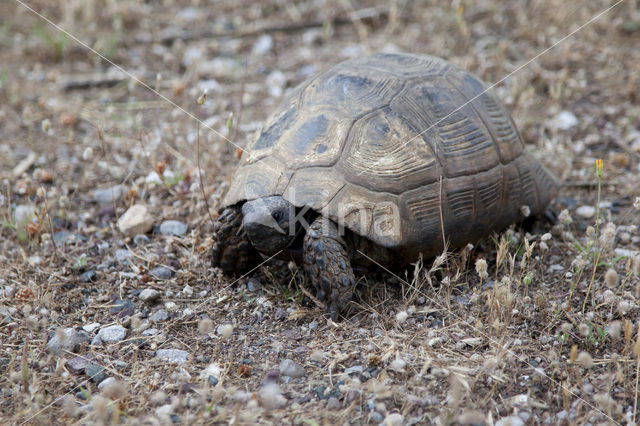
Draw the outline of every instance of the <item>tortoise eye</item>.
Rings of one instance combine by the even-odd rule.
[[[274,220],[276,220],[278,223],[281,219],[282,217],[281,211],[280,210],[276,210],[271,213],[271,214]]]

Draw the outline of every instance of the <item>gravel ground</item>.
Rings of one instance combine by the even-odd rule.
[[[11,0],[0,3],[0,420],[12,424],[141,424],[491,424],[631,424],[637,419],[640,342],[639,218],[640,200],[640,8],[635,0],[617,3],[545,0],[522,2],[484,1],[392,1],[386,4],[352,0],[191,1],[179,0],[152,2]],[[240,152],[287,91],[317,72],[345,59],[379,51],[427,53],[440,56],[496,85],[494,90],[511,112],[529,149],[565,182],[554,204],[558,221],[512,228],[460,251],[420,261],[399,278],[379,271],[357,276],[359,285],[348,315],[333,322],[312,301],[303,275],[296,265],[274,262],[234,282],[209,266],[212,224],[207,207],[214,216]],[[203,106],[195,101],[208,90]]]

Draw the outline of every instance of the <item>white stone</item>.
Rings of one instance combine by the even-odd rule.
[[[584,205],[579,207],[576,210],[576,214],[584,218],[589,218],[593,217],[596,213],[596,209],[594,206]]]
[[[153,226],[153,219],[145,205],[137,204],[128,209],[120,218],[117,223],[118,227],[122,233],[128,236],[134,236],[138,234],[143,234],[149,231]]]
[[[550,124],[554,128],[561,130],[568,130],[573,127],[577,125],[579,121],[575,115],[571,112],[566,110],[561,111],[552,119]]]

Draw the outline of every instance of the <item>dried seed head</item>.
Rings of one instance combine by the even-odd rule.
[[[579,326],[579,332],[583,337],[587,337],[589,335],[590,331],[590,326],[585,323],[581,323]]]
[[[209,318],[203,318],[198,324],[198,328],[199,332],[201,335],[205,335],[211,332],[213,328],[213,323],[211,319]]]
[[[640,197],[636,197],[634,201],[633,205],[636,210],[640,210]]]
[[[280,389],[278,385],[274,383],[269,383],[262,388],[259,392],[259,396],[261,403],[265,408],[270,409],[277,409],[283,407],[286,403],[286,398],[282,394]]]
[[[575,362],[577,358],[578,354],[577,345],[573,344],[570,351],[570,355],[569,359],[571,362]]]
[[[541,241],[544,242],[548,241],[552,239],[552,237],[551,233],[546,233],[541,236]]]
[[[568,322],[564,322],[561,326],[561,330],[565,333],[569,333],[572,329],[572,324]]]
[[[43,119],[41,123],[41,128],[44,133],[48,133],[51,128],[51,123],[50,119]]]
[[[608,222],[605,226],[603,230],[602,237],[602,241],[603,245],[611,245],[614,241],[616,233],[616,227],[614,223],[610,222]]]
[[[72,418],[76,416],[78,412],[78,408],[75,399],[72,395],[65,395],[63,398],[62,404],[63,410],[64,413],[67,417]]]
[[[488,278],[487,265],[487,263],[485,259],[479,258],[481,259],[477,259],[475,265],[476,271],[481,279],[483,280]]]
[[[572,222],[572,218],[568,210],[564,208],[560,213],[558,217],[559,221],[564,225],[570,225]]]
[[[112,400],[115,400],[123,398],[127,395],[126,385],[123,382],[116,380],[111,381],[103,388],[102,393],[103,395]]]
[[[91,404],[94,410],[95,415],[99,422],[106,423],[108,415],[108,401],[103,396],[97,395],[91,400]]]
[[[620,338],[622,326],[622,322],[620,321],[614,321],[607,326],[607,331],[612,340],[617,340]]]
[[[577,358],[577,362],[582,365],[582,367],[586,368],[588,369],[593,367],[593,360],[590,354],[586,352],[583,351],[578,354]]]
[[[396,315],[396,321],[400,324],[404,323],[407,319],[408,317],[408,313],[405,311],[399,311]]]
[[[592,226],[588,226],[586,230],[586,235],[589,237],[593,237],[595,234],[595,228]]]
[[[618,283],[619,279],[617,272],[613,269],[608,269],[606,273],[605,274],[605,283],[607,287],[612,288],[616,287]]]
[[[219,326],[217,330],[218,334],[222,336],[222,338],[227,339],[232,335],[234,328],[235,327],[231,324],[224,324]]]

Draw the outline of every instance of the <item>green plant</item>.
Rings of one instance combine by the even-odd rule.
[[[32,28],[32,33],[37,37],[44,41],[47,46],[51,49],[57,62],[61,59],[68,42],[68,37],[63,32],[58,32],[53,35],[45,29],[43,25],[37,22]]]

